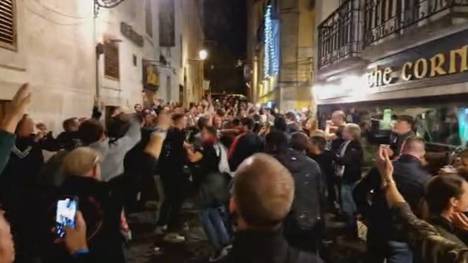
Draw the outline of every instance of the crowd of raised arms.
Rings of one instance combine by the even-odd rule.
[[[425,141],[412,132],[413,120],[408,116],[396,116],[391,138],[374,153],[372,168],[364,172],[364,133],[359,124],[345,122],[349,117],[344,111],[335,111],[321,131],[312,112],[288,112],[283,115],[273,110],[255,106],[234,96],[225,96],[217,100],[205,99],[188,107],[157,102],[144,106],[137,104],[133,110],[118,108],[104,118],[96,106],[89,117],[77,116],[63,120],[63,132],[55,137],[43,123],[35,123],[26,110],[34,96],[26,83],[19,90],[8,107],[0,124],[0,200],[3,211],[0,215],[0,263],[21,262],[126,262],[124,241],[129,229],[125,219],[135,208],[149,200],[152,191],[157,188],[159,206],[155,232],[169,242],[185,242],[185,237],[181,233],[184,223],[180,213],[182,205],[188,201],[194,204],[204,231],[213,252],[209,262],[279,262],[329,262],[328,254],[324,246],[326,225],[325,214],[332,214],[346,223],[346,239],[358,239],[358,222],[364,222],[367,227],[367,252],[363,262],[376,263],[384,262],[395,263],[417,262],[432,263],[468,262],[468,183],[468,152],[462,152],[435,175],[430,175],[425,167]],[[55,153],[45,161],[44,151]]]

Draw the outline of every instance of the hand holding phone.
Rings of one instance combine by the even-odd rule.
[[[65,228],[66,234],[64,240],[65,245],[68,251],[72,255],[80,251],[87,251],[88,249],[86,234],[86,224],[81,212],[77,211],[76,216],[76,221],[75,228]]]
[[[78,198],[74,197],[67,197],[57,201],[56,220],[56,234],[62,239],[65,235],[65,228],[75,228],[76,224],[75,218],[78,208]]]

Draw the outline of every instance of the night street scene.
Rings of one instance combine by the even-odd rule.
[[[0,263],[447,263],[468,263],[468,0],[0,0]]]

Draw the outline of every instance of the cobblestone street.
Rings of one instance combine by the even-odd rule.
[[[188,229],[186,226],[184,231],[182,231],[187,241],[183,243],[175,244],[168,243],[154,233],[156,213],[154,210],[148,211],[142,213],[132,214],[129,219],[133,234],[133,239],[129,245],[129,263],[157,263],[161,262],[178,263],[188,263],[207,262],[211,250],[202,229],[199,224],[195,210],[185,209],[183,215],[184,219],[188,222]],[[327,234],[326,251],[328,259],[329,263],[358,263],[362,262],[362,256],[365,250],[364,242],[360,241],[349,241],[343,238],[339,235],[342,231],[343,223],[333,221],[329,215],[328,220]],[[161,249],[155,252],[155,246]]]

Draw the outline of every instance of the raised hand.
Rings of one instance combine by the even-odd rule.
[[[0,129],[1,129],[10,133],[14,133],[18,123],[26,112],[27,109],[31,102],[31,98],[32,94],[28,83],[24,83],[17,92],[8,106],[5,116],[0,125]]]
[[[388,147],[384,146],[380,146],[376,158],[376,165],[380,173],[382,180],[382,184],[387,184],[393,182],[393,173],[394,169],[392,161],[390,159],[389,153],[387,150]]]
[[[451,217],[452,221],[456,228],[460,229],[464,231],[468,231],[468,218],[465,214],[461,213],[456,213]]]

